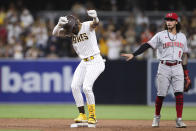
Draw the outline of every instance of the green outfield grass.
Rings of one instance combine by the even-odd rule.
[[[59,118],[72,119],[76,117],[78,113],[77,108],[73,105],[26,105],[28,104],[22,105],[4,104],[0,104],[0,118]],[[144,106],[124,105],[98,105],[96,106],[97,114],[97,118],[100,119],[124,119],[147,120],[151,120],[153,117],[154,111],[154,107],[152,106]],[[164,120],[174,120],[176,117],[175,106],[164,106],[161,113],[163,121]],[[195,106],[191,107],[184,107],[183,118],[185,120],[196,120],[196,115],[195,110],[196,112],[196,108]]]

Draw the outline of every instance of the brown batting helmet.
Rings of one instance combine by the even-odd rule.
[[[79,22],[78,18],[74,17],[76,16],[70,15],[65,16],[67,17],[68,23],[63,26],[64,30],[65,28],[66,34],[73,34],[71,33],[75,34],[78,34],[79,30],[78,23],[79,25],[78,21]]]

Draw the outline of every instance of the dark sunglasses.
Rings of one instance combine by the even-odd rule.
[[[175,19],[169,18],[165,18],[166,21],[177,21]]]

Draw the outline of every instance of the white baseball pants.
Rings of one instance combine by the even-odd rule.
[[[81,90],[81,87],[83,87],[83,91],[86,97],[87,104],[92,105],[90,104],[95,104],[95,100],[93,90],[93,85],[95,81],[98,77],[104,70],[105,68],[105,64],[103,59],[100,54],[96,55],[95,55],[93,60],[87,61],[82,60],[76,69],[74,73],[74,74],[71,86],[74,99],[75,99],[76,105],[77,107],[84,106],[84,102]]]
[[[157,79],[157,85],[158,83],[157,90],[157,95],[160,96],[166,96],[169,88],[171,86],[173,87],[174,93],[177,92],[183,92],[184,86],[184,76],[183,69],[181,64],[179,64],[172,66],[168,66],[164,64],[162,64],[160,63],[158,68]]]

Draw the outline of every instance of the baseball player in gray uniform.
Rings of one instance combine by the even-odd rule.
[[[96,124],[97,120],[96,121],[95,108],[95,101],[94,94],[92,89],[95,81],[98,77],[104,70],[105,68],[105,64],[99,50],[96,37],[95,30],[99,22],[96,11],[94,10],[88,10],[87,13],[89,16],[93,18],[93,21],[88,21],[81,23],[77,17],[71,15],[63,17],[60,17],[58,24],[55,27],[53,31],[53,35],[62,37],[71,36],[72,38],[72,44],[74,49],[78,55],[81,59],[81,61],[74,73],[74,74],[71,86],[73,95],[77,106],[79,111],[79,116],[75,119],[73,120],[77,123],[84,123],[88,122],[90,124]],[[89,113],[89,117],[86,116],[84,108],[84,102],[83,97],[81,91],[81,87],[83,87],[83,91],[86,97],[88,108]]]
[[[161,112],[162,103],[167,94],[169,86],[172,85],[176,100],[176,110],[177,114],[176,125],[177,128],[185,128],[186,126],[182,121],[183,102],[184,82],[184,77],[188,77],[187,62],[187,55],[188,51],[187,42],[186,36],[182,33],[180,31],[181,26],[178,20],[178,15],[175,13],[168,13],[165,17],[165,30],[161,31],[154,35],[152,39],[142,45],[137,51],[132,54],[122,54],[122,56],[126,57],[128,61],[132,59],[136,56],[142,53],[149,48],[157,49],[157,56],[159,60],[159,65],[157,75],[157,80],[158,84],[157,89],[157,95],[155,103],[155,114],[153,120],[152,127],[159,127],[160,117],[161,119],[160,110]]]

